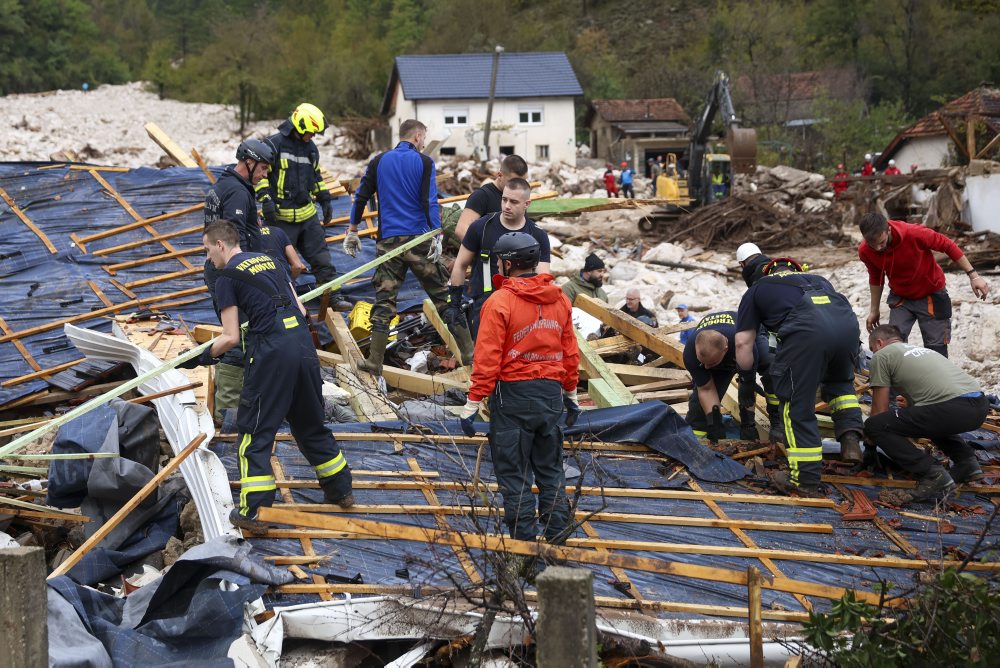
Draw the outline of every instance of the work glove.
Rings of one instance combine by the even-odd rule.
[[[277,209],[276,205],[272,199],[268,198],[262,202],[262,215],[264,219],[269,225],[277,223]]]
[[[321,202],[321,206],[323,215],[323,220],[324,224],[328,224],[332,221],[333,217],[333,213],[332,200],[328,199]]]
[[[460,411],[460,419],[461,427],[466,436],[472,437],[477,434],[474,424],[474,420],[480,410],[481,401],[474,401],[469,399]]]
[[[722,422],[721,407],[717,405],[713,407],[712,411],[707,417],[707,438],[710,442],[715,443],[726,438],[725,429]]]
[[[431,241],[430,249],[426,257],[426,259],[433,263],[437,263],[439,261],[442,254],[442,239],[440,235],[434,237]]]
[[[468,329],[468,322],[462,310],[464,295],[464,286],[449,286],[449,300],[448,305],[443,314],[443,318],[446,324],[450,327],[458,326]]]
[[[357,253],[360,249],[361,242],[357,231],[351,231],[349,230],[345,236],[343,243],[343,249],[344,253],[355,258]]]
[[[738,402],[741,413],[748,410],[752,414],[755,408],[756,396],[756,374],[754,370],[740,370],[738,373]]]
[[[219,359],[212,356],[211,351],[211,346],[209,346],[197,356],[181,363],[177,365],[177,368],[189,369],[193,369],[199,366],[210,366],[218,363]]]
[[[570,392],[563,390],[563,404],[566,411],[565,425],[572,428],[582,413],[578,403],[578,399],[577,390],[575,389]]]

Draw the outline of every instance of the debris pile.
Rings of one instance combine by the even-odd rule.
[[[838,242],[842,238],[840,216],[834,214],[833,194],[824,176],[784,166],[769,168],[760,166],[754,175],[735,178],[733,195],[720,201],[697,209],[677,222],[675,233],[668,237],[668,241],[688,237],[707,248],[716,245],[734,246],[750,240],[765,249],[791,245],[818,245],[827,241]]]

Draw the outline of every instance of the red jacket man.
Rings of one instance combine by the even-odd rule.
[[[874,169],[872,163],[872,154],[865,154],[864,161],[861,171],[861,176],[870,176],[874,173]]]
[[[894,159],[890,159],[887,167],[884,171],[884,175],[900,175],[902,174],[901,170],[897,167]]]
[[[915,322],[919,325],[925,347],[946,356],[951,332],[951,301],[946,289],[944,272],[933,257],[933,251],[944,252],[970,276],[971,288],[977,297],[985,300],[990,287],[978,274],[959,247],[945,236],[925,227],[895,220],[888,220],[879,213],[869,213],[861,218],[860,227],[864,240],[859,247],[859,256],[868,269],[871,298],[870,309],[866,325],[870,333],[880,322],[879,304],[884,284],[888,279],[890,291],[887,299],[890,309],[889,324],[898,327],[905,342]]]
[[[468,401],[461,411],[462,429],[470,437],[477,432],[472,422],[485,396],[490,396],[490,420],[489,437],[493,466],[504,501],[504,517],[512,538],[535,541],[537,534],[532,478],[539,489],[538,512],[548,542],[563,542],[569,517],[562,461],[562,431],[558,420],[566,408],[566,426],[572,426],[580,412],[576,398],[579,355],[569,302],[550,274],[535,275],[540,246],[533,236],[518,231],[502,235],[493,248],[501,272],[499,289],[483,304]]]
[[[607,197],[618,197],[618,190],[616,178],[610,164],[609,163],[603,176],[603,182],[607,193]]]

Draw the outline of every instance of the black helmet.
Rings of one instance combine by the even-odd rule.
[[[269,165],[274,165],[274,147],[268,140],[247,139],[240,144],[236,153],[236,159],[242,161],[248,159],[266,163]]]
[[[539,260],[540,248],[539,242],[532,235],[521,232],[509,232],[502,235],[495,244],[491,252],[497,257],[498,262],[503,260],[512,261],[514,268],[530,268],[536,266]]]

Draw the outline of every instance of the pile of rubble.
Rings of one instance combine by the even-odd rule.
[[[841,216],[837,214],[830,185],[824,176],[785,166],[771,168],[760,166],[752,176],[736,176],[731,196],[713,204],[701,207],[677,221],[674,234],[667,239],[691,238],[706,248],[714,245],[727,246],[752,241],[763,249],[792,245],[817,245],[827,241],[836,242],[841,239]]]

